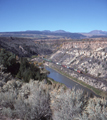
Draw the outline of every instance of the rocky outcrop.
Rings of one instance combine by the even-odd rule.
[[[68,65],[70,67],[72,67],[83,71],[86,72],[86,69],[88,73],[93,75],[94,76],[102,78],[106,80],[107,80],[107,41],[101,40],[103,41],[89,41],[85,42],[87,41],[70,42],[63,43],[63,44],[62,48],[55,53],[50,57],[50,59],[61,64]]]

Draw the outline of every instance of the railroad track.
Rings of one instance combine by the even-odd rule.
[[[84,76],[89,77],[100,81],[104,81],[102,79],[94,76],[88,73],[83,72],[85,71],[80,71],[80,70],[69,67],[65,65],[63,65],[57,62],[58,63],[56,63],[51,60],[45,58],[41,58],[44,60],[48,62],[50,62],[63,67],[71,70],[71,71],[75,71],[76,73],[81,74]]]

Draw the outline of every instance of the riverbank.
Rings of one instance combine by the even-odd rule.
[[[92,86],[74,77],[73,77],[66,73],[62,71],[57,68],[50,65],[48,66],[53,69],[59,73],[65,76],[75,82],[81,85],[82,86],[87,88],[97,95],[102,97],[106,97],[107,96],[107,92],[105,92],[99,89],[95,88]]]

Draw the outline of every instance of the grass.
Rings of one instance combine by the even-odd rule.
[[[76,82],[85,87],[86,87],[95,93],[95,94],[100,96],[103,97],[107,98],[107,92],[101,90],[90,85],[89,85],[86,83],[80,80],[78,80],[78,79],[71,76],[66,73],[63,72],[58,69],[57,69],[53,67],[50,67],[55,70],[61,74],[69,78],[70,79],[71,79],[75,82]]]
[[[62,86],[66,84],[60,83],[49,77],[48,76],[48,81],[49,79],[52,83],[59,84]]]
[[[37,55],[32,55],[31,57],[32,59],[37,57]]]
[[[49,77],[48,76],[48,80],[54,85],[56,85],[60,87],[63,87],[65,91],[67,88],[68,87],[64,85],[66,84],[60,83]]]

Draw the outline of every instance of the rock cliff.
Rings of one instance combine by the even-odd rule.
[[[72,76],[78,78],[78,79],[83,81],[94,87],[99,88],[105,91],[107,91],[107,42],[106,40],[102,40],[102,41],[97,40],[95,41],[85,41],[67,42],[63,43],[63,44],[60,50],[59,50],[49,58],[55,62],[59,63],[63,65],[66,65],[75,69],[77,69],[87,74],[86,76],[80,75],[82,74],[76,75],[76,73],[72,71],[68,72]],[[88,77],[91,76],[93,77]]]

